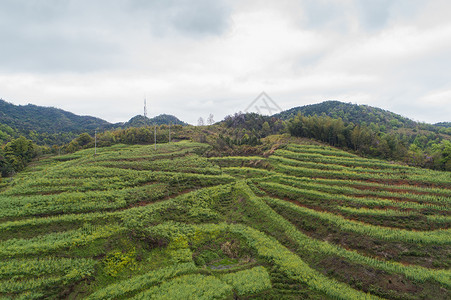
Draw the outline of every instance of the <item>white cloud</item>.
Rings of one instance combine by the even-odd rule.
[[[449,120],[451,101],[447,98],[450,82],[446,73],[451,67],[451,23],[446,12],[451,8],[447,1],[383,1],[367,6],[368,2],[359,0],[305,1],[284,0],[278,1],[204,1],[173,0],[165,2],[136,0],[110,1],[47,1],[38,2],[18,1],[3,1],[0,5],[0,37],[4,42],[0,48],[0,97],[13,103],[55,106],[80,114],[97,116],[113,122],[124,121],[141,112],[145,94],[150,104],[149,114],[170,113],[195,125],[199,117],[213,113],[216,120],[245,108],[261,91],[265,91],[284,109],[330,99],[374,105],[420,120],[432,122]]]

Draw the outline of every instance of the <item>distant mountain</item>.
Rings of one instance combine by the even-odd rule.
[[[284,111],[273,116],[286,120],[296,116],[299,112],[306,116],[320,115],[324,114],[333,118],[340,118],[345,122],[352,122],[355,124],[361,124],[364,122],[368,125],[372,123],[389,127],[412,127],[416,126],[416,122],[407,118],[389,111],[378,108],[365,105],[360,105],[335,101],[326,101],[321,103],[297,107]]]
[[[51,145],[67,143],[80,134],[80,133],[87,132],[91,134],[96,130],[105,130],[128,127],[140,127],[145,125],[144,116],[136,116],[124,123],[117,123],[113,124],[99,118],[88,116],[80,116],[57,108],[37,106],[32,104],[24,105],[15,105],[0,98],[0,144],[22,135],[38,144],[42,144]],[[151,125],[174,124],[186,125],[188,124],[171,115],[163,114],[147,120],[147,124]]]
[[[448,128],[451,128],[451,122],[441,122],[434,124],[436,126]]]
[[[43,107],[30,104],[22,106],[23,105],[15,105],[0,99],[0,123],[8,126],[22,134],[26,135],[31,131],[38,133],[46,133],[50,134],[59,133],[72,133],[91,132],[98,128],[102,128],[110,126],[108,122],[99,118],[88,116],[81,116],[59,109],[51,107]]]
[[[130,119],[128,122],[115,124],[115,125],[119,125],[122,127],[141,127],[147,125],[161,125],[165,124],[180,125],[188,125],[188,124],[180,120],[176,117],[172,115],[162,114],[152,118],[146,118],[142,115],[138,115]]]

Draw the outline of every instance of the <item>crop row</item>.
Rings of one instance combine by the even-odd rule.
[[[289,144],[291,145],[286,146],[286,149],[293,152],[306,153],[311,153],[320,154],[325,156],[344,157],[348,157],[353,158],[358,157],[357,155],[349,153],[344,151],[332,149],[323,149],[320,147],[308,147],[301,145]]]
[[[101,226],[85,225],[79,229],[58,233],[51,233],[46,235],[38,236],[28,239],[10,239],[1,243],[0,248],[0,258],[15,257],[26,255],[38,254],[40,255],[73,246],[75,247],[87,244],[97,239],[109,237],[124,230],[122,228],[116,225]]]
[[[188,263],[184,263],[152,271],[142,275],[132,277],[132,278],[112,284],[91,294],[87,299],[117,299],[131,296],[138,292],[149,288],[154,285],[159,284],[171,278],[178,276],[195,272],[197,268],[192,261]]]
[[[241,191],[248,201],[253,204],[257,212],[268,218],[272,223],[277,224],[283,228],[285,233],[296,242],[302,251],[308,253],[317,253],[320,255],[337,255],[355,263],[367,265],[374,268],[383,270],[390,273],[394,272],[400,274],[417,281],[423,282],[430,279],[434,280],[448,287],[451,287],[451,272],[448,270],[433,270],[418,266],[406,266],[400,263],[382,260],[362,255],[355,251],[348,250],[330,243],[313,239],[299,231],[295,226],[278,214],[272,209],[260,198],[254,195],[250,189],[243,183],[239,183]],[[281,200],[265,198],[266,200],[278,205],[286,204]]]
[[[439,176],[434,176],[410,174],[403,175],[391,174],[369,174],[352,171],[319,170],[315,169],[299,167],[295,167],[282,164],[276,164],[275,170],[282,173],[299,177],[319,177],[323,178],[346,179],[369,180],[386,182],[391,180],[400,181],[407,181],[411,184],[418,184],[422,185],[427,184],[431,184],[450,187],[449,174],[444,172]]]
[[[232,286],[239,296],[243,296],[255,294],[259,293],[272,287],[269,274],[264,267],[260,266],[251,269],[240,271],[233,273],[226,274],[220,277],[221,280],[227,283]]]
[[[166,184],[162,183],[135,187],[117,190],[103,191],[69,192],[51,195],[44,195],[22,196],[17,197],[9,196],[0,196],[0,218],[9,217],[19,217],[37,215],[44,215],[60,213],[72,213],[107,210],[122,208],[137,201],[154,201],[162,198],[170,193]]]
[[[419,214],[412,211],[404,211],[389,209],[375,209],[361,208],[357,208],[342,206],[338,206],[337,209],[342,212],[347,213],[354,215],[382,216],[394,217],[401,216],[419,216]],[[439,215],[424,215],[425,218],[430,222],[449,224],[451,224],[451,216]]]
[[[311,216],[322,220],[337,227],[341,230],[369,236],[382,240],[393,241],[400,241],[412,243],[444,245],[451,245],[451,240],[450,238],[451,230],[447,229],[442,229],[430,231],[410,231],[402,229],[370,225],[365,223],[346,219],[341,216],[325,212],[318,211],[304,207],[298,206],[292,203],[285,201],[277,201],[277,199],[269,198],[265,199],[270,203],[274,203],[283,208],[289,209],[301,215]]]
[[[94,163],[97,165],[95,166],[114,168],[141,170],[166,171],[171,172],[198,173],[203,174],[218,175],[222,173],[220,169],[207,162],[209,162],[205,160],[197,159],[184,159],[165,160],[153,161],[110,161]]]
[[[178,196],[165,201],[160,202],[150,205],[135,207],[122,211],[120,215],[123,225],[133,231],[147,227],[150,224],[155,224],[160,216],[160,214],[165,215],[164,211],[170,210],[176,208],[182,208],[188,211],[185,214],[200,218],[202,214],[217,214],[210,209],[213,203],[218,202],[225,198],[229,195],[231,189],[230,185],[217,185],[219,186],[210,187],[197,190],[184,194]]]
[[[431,210],[431,209],[439,211],[447,211],[447,207],[434,204],[421,204],[414,202],[407,202],[383,199],[353,197],[316,191],[317,190],[309,190],[296,188],[288,185],[262,181],[262,182],[257,183],[263,188],[273,194],[283,197],[288,197],[291,199],[295,200],[307,198],[315,201],[320,205],[327,206],[327,201],[333,203],[347,206],[351,204],[358,207],[364,206],[372,208],[384,208],[397,207],[403,209]]]
[[[245,296],[251,294],[256,294],[266,289],[271,288],[271,284],[269,275],[263,267],[257,267],[253,269],[241,271],[234,273],[227,274],[218,278],[214,276],[207,276],[199,274],[191,274],[182,276],[163,283],[139,294],[132,299],[206,299],[223,299],[232,298],[232,288],[236,291],[239,296]]]
[[[156,152],[152,150],[146,149],[143,151],[138,151],[133,149],[132,151],[113,151],[101,154],[94,157],[88,156],[81,161],[84,163],[92,163],[110,161],[153,161],[161,159],[166,159],[182,157],[186,155],[192,151],[192,148],[183,148],[180,150],[168,152]]]
[[[365,193],[368,191],[374,192],[373,191],[384,193],[387,192],[393,192],[396,197],[400,197],[398,195],[406,194],[410,195],[415,194],[427,195],[432,196],[451,197],[451,189],[439,188],[429,188],[416,186],[406,185],[394,185],[370,182],[351,180],[332,179],[322,178],[299,177],[293,176],[285,175],[281,173],[277,173],[277,177],[289,179],[295,181],[311,182],[315,182],[326,185],[335,186],[352,187],[362,191],[360,193]]]
[[[266,169],[253,168],[249,167],[228,167],[222,169],[225,174],[229,174],[229,175],[238,177],[247,178],[264,177],[273,175],[277,174],[275,172],[266,170]]]
[[[207,276],[199,274],[189,274],[166,281],[161,284],[141,293],[131,299],[141,299],[145,300],[150,299],[198,299],[202,300],[215,299],[227,299],[233,297],[232,287],[214,276]]]
[[[65,274],[70,272],[73,270],[83,270],[87,273],[92,273],[94,268],[95,261],[88,259],[55,258],[51,257],[47,258],[19,259],[14,259],[4,260],[0,262],[0,279],[8,278],[11,279],[16,279],[33,276],[33,277],[51,274]]]
[[[243,225],[230,225],[228,229],[232,232],[240,235],[247,240],[248,244],[257,251],[258,255],[278,266],[282,272],[290,278],[301,283],[305,283],[313,289],[317,290],[326,294],[333,298],[342,299],[377,299],[378,297],[355,290],[343,283],[327,277],[310,267],[296,255],[280,244],[277,241],[254,229]]]
[[[60,178],[41,178],[35,177],[23,182],[18,182],[1,194],[6,196],[27,195],[57,193],[69,191],[75,191],[84,192],[89,191],[118,189],[159,181],[178,186],[195,187],[199,187],[227,183],[235,180],[227,175],[209,175],[189,173],[167,172],[135,171],[131,171],[132,175],[127,178],[116,176],[101,178],[68,178],[62,174]],[[103,168],[111,171],[114,169],[107,168]]]
[[[51,287],[59,286],[62,284],[69,284],[93,275],[95,264],[95,260],[83,259],[53,258],[43,258],[39,259],[11,259],[6,261],[0,262],[0,280],[0,296],[4,294],[8,295],[41,290]]]
[[[385,169],[378,169],[363,167],[350,167],[337,164],[325,163],[321,163],[309,160],[300,160],[288,158],[281,156],[273,155],[268,159],[275,164],[280,163],[287,165],[298,167],[310,168],[314,169],[323,170],[339,171],[354,172],[379,175],[393,175],[406,176],[407,172],[403,170]],[[416,174],[418,173],[408,172],[411,173]]]
[[[43,226],[47,226],[55,224],[82,224],[88,222],[107,220],[111,220],[119,216],[121,212],[94,212],[92,213],[67,214],[58,215],[49,217],[34,217],[32,218],[14,221],[9,221],[0,223],[0,231],[5,233],[9,231],[23,230],[25,228],[30,229],[34,227]]]
[[[331,185],[328,181],[327,183],[320,180],[305,178],[301,178],[279,175],[265,179],[265,180],[289,185],[298,188],[307,189],[345,195],[374,196],[380,198],[394,198],[407,201],[411,200],[422,204],[429,203],[434,203],[444,205],[451,205],[450,197],[420,194],[406,193],[399,193],[380,190],[363,190],[339,184]]]
[[[407,171],[414,172],[419,172],[416,168],[408,166],[397,164],[392,164],[387,162],[374,159],[368,159],[360,157],[335,157],[325,156],[320,154],[310,153],[304,153],[296,152],[280,149],[275,151],[274,155],[297,160],[302,161],[307,161],[326,164],[333,164],[351,167],[364,167],[376,169],[390,169]]]
[[[334,298],[343,299],[377,299],[379,298],[353,289],[347,285],[325,276],[319,272],[311,268],[296,255],[283,246],[275,240],[256,230],[247,226],[238,224],[227,224],[223,223],[217,224],[208,224],[194,225],[169,223],[158,226],[158,233],[171,235],[173,239],[180,239],[182,234],[188,240],[195,240],[199,236],[208,236],[212,237],[229,232],[240,236],[245,239],[250,247],[256,250],[258,255],[269,262],[278,266],[283,273],[290,278],[298,282],[307,284],[313,289],[320,291]],[[154,289],[144,295],[148,296],[159,291]]]

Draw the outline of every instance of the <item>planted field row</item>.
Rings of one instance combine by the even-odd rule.
[[[264,177],[275,175],[276,173],[272,171],[269,171],[265,169],[254,168],[248,167],[228,167],[222,169],[225,174],[228,174],[232,176],[243,178],[247,178]]]
[[[27,259],[12,259],[0,262],[0,298],[2,294],[10,296],[15,295],[20,298],[22,293],[26,293],[35,292],[43,289],[57,287],[62,284],[70,284],[78,281],[84,278],[92,276],[94,273],[95,261],[90,259],[81,259],[51,258]]]
[[[330,182],[307,178],[299,178],[288,176],[278,175],[264,180],[288,185],[299,188],[320,191],[342,195],[363,196],[373,196],[385,199],[390,198],[394,198],[398,200],[409,201],[414,201],[422,204],[431,203],[440,204],[451,208],[451,202],[449,197],[443,196],[437,196],[421,194],[391,192],[382,190],[363,190],[343,185],[338,182],[334,185],[331,185]]]
[[[154,201],[160,199],[173,193],[167,184],[160,183],[155,184],[115,190],[103,191],[69,192],[51,195],[41,195],[10,197],[0,196],[0,218],[11,217],[20,217],[38,215],[48,215],[64,213],[73,213],[109,210],[123,208],[136,202],[141,201]]]
[[[416,184],[421,186],[430,185],[439,186],[449,188],[451,184],[449,180],[449,175],[445,172],[439,176],[427,176],[412,174],[401,175],[393,174],[369,174],[351,171],[320,170],[316,169],[289,166],[282,164],[277,164],[275,167],[275,171],[289,175],[300,177],[317,177],[324,178],[343,179],[366,180],[378,182],[388,182],[392,181],[399,182],[407,182],[410,184]]]
[[[423,216],[413,211],[403,211],[388,209],[379,209],[357,208],[341,206],[336,208],[343,212],[355,215],[381,216],[397,217],[410,216]],[[430,222],[443,223],[447,226],[451,226],[451,216],[443,215],[424,215],[425,218]]]
[[[191,173],[138,171],[124,170],[130,172],[127,177],[115,176],[110,177],[106,176],[99,178],[68,178],[62,174],[60,178],[34,178],[21,182],[17,182],[1,194],[5,196],[33,195],[42,194],[48,194],[66,192],[74,192],[101,191],[115,189],[119,189],[156,182],[163,182],[179,186],[194,186],[199,187],[227,183],[233,181],[233,178],[227,175],[208,175]],[[102,168],[111,171],[111,168]]]
[[[93,272],[93,268],[95,263],[93,260],[89,259],[54,258],[52,256],[47,258],[25,259],[18,259],[4,260],[0,262],[0,279],[6,279],[4,278],[15,279],[26,278],[51,274],[65,274],[70,272],[75,269],[80,270],[84,270],[85,273]]]
[[[319,210],[342,215],[349,219],[357,220],[372,225],[406,229],[411,230],[419,230],[426,231],[440,229],[445,229],[450,227],[448,221],[451,217],[448,210],[436,210],[428,208],[418,209],[400,207],[399,202],[395,201],[381,199],[377,202],[370,198],[354,198],[338,194],[329,194],[318,192],[314,189],[303,189],[298,186],[294,187],[287,184],[278,185],[277,181],[271,181],[266,178],[259,182],[259,186],[271,194],[283,198],[288,198],[300,205]],[[259,194],[263,191],[256,189],[255,193]],[[414,204],[416,202],[409,202]]]
[[[112,284],[89,295],[87,299],[115,299],[133,296],[136,293],[161,283],[168,279],[187,274],[194,273],[198,269],[193,262],[189,262],[164,268],[141,275],[132,277],[131,279],[126,280],[113,284]]]
[[[317,163],[328,164],[333,164],[345,166],[350,167],[364,167],[374,169],[390,169],[409,172],[414,172],[416,173],[421,171],[413,167],[396,164],[392,164],[387,162],[374,159],[369,159],[358,157],[341,157],[325,156],[320,154],[310,153],[295,152],[281,149],[275,151],[274,155],[286,158],[293,159],[300,161],[308,161]]]
[[[64,214],[48,217],[35,217],[27,219],[23,219],[14,221],[8,221],[0,223],[0,229],[5,235],[10,232],[13,234],[19,231],[26,232],[26,229],[31,230],[35,229],[37,227],[42,227],[49,228],[54,225],[58,226],[62,226],[66,224],[72,224],[81,225],[85,223],[102,222],[108,220],[114,220],[120,217],[121,211],[117,212],[95,212],[91,213],[69,214]]]
[[[310,190],[301,189],[286,185],[269,182],[260,182],[259,185],[265,190],[275,195],[282,197],[287,197],[293,200],[304,201],[308,199],[313,200],[312,204],[323,205],[326,207],[329,205],[335,206],[336,205],[353,206],[359,208],[363,207],[374,208],[391,208],[396,207],[402,209],[429,210],[428,211],[434,210],[438,212],[449,210],[444,206],[433,204],[421,204],[414,202],[406,202],[373,198],[363,198],[332,194]]]
[[[287,145],[286,149],[293,152],[306,153],[311,153],[320,154],[326,156],[348,157],[353,158],[358,157],[357,155],[349,153],[344,151],[338,150],[332,148],[326,149],[322,149],[321,147],[309,146],[308,147],[301,145],[296,145],[292,144],[288,146]]]
[[[53,233],[28,239],[10,239],[6,241],[3,241],[0,247],[0,257],[4,259],[14,257],[18,257],[26,255],[39,255],[52,252],[73,246],[79,246],[84,245],[98,239],[108,237],[124,230],[122,228],[116,225],[104,226],[94,226],[86,225],[81,228],[76,230],[68,231],[61,233]]]
[[[83,159],[83,163],[91,163],[107,161],[155,161],[161,159],[168,159],[182,157],[192,152],[193,148],[183,148],[176,150],[163,153],[159,151],[155,152],[153,148],[148,148],[142,151],[131,150],[121,151],[113,151],[100,154],[96,156],[89,156]]]
[[[380,226],[375,226],[356,221],[346,219],[340,216],[326,212],[322,212],[296,205],[286,201],[279,201],[272,199],[266,201],[269,201],[285,208],[289,208],[295,211],[300,215],[306,215],[315,217],[336,226],[341,230],[374,237],[381,240],[396,241],[400,241],[410,243],[415,243],[441,245],[451,245],[450,234],[451,234],[451,230],[447,229],[428,231],[410,231],[401,229],[384,227]]]
[[[269,162],[267,162],[266,158],[257,156],[231,156],[229,157],[215,157],[209,158],[209,162],[210,161],[222,167],[247,167],[268,168],[269,166]]]
[[[204,159],[194,158],[189,156],[187,157],[179,158],[171,160],[172,159],[166,159],[155,161],[113,161],[95,162],[96,166],[115,168],[129,169],[138,170],[148,170],[159,171],[193,173],[207,174],[214,175],[218,175],[222,173],[218,167],[213,165],[208,161]]]
[[[407,185],[393,185],[370,182],[351,180],[330,179],[324,178],[318,178],[300,177],[285,175],[281,173],[277,173],[277,177],[283,178],[295,181],[310,182],[315,182],[326,185],[335,186],[351,187],[359,190],[363,193],[379,192],[382,194],[386,192],[395,193],[392,195],[402,195],[404,194],[409,195],[425,195],[443,197],[447,198],[451,197],[451,189],[437,188],[432,188],[415,186]]]
[[[393,175],[406,176],[407,172],[405,170],[383,169],[378,169],[363,167],[350,167],[337,164],[329,164],[321,163],[310,160],[300,160],[288,158],[281,156],[273,155],[268,159],[275,164],[279,163],[287,165],[294,166],[324,170],[341,171],[352,172],[356,172],[368,174],[383,175]]]
[[[279,205],[284,205],[288,202],[271,198],[263,198],[266,200],[255,196],[247,186],[240,184],[240,188],[243,194],[246,195],[248,201],[253,204],[256,210],[264,216],[276,224],[282,227],[287,235],[295,240],[302,252],[311,253],[317,253],[321,255],[337,255],[356,263],[366,265],[392,273],[402,274],[408,278],[422,282],[431,279],[436,281],[448,287],[451,287],[451,272],[447,270],[434,270],[416,266],[406,266],[400,263],[387,261],[363,255],[355,251],[351,251],[324,241],[320,241],[309,237],[301,232],[292,224],[278,214],[265,203],[265,201]]]
[[[213,224],[191,225],[185,224],[183,233],[180,232],[180,227],[175,227],[170,223],[160,228],[168,233],[179,232],[178,239],[181,234],[185,235],[187,240],[195,239],[200,235],[204,236],[219,235],[229,232],[239,235],[246,240],[249,246],[257,251],[257,254],[264,259],[278,266],[283,273],[287,276],[298,282],[306,284],[312,288],[332,297],[350,299],[377,299],[377,297],[360,292],[351,288],[347,285],[327,277],[311,268],[297,256],[281,245],[277,241],[254,229],[240,224]],[[254,281],[250,284],[256,285],[261,284]]]
[[[172,299],[186,299],[190,298],[201,299],[224,299],[233,297],[233,290],[237,295],[242,296],[257,294],[272,287],[268,272],[262,267],[258,267],[253,269],[241,271],[217,277],[213,276],[208,276],[197,274],[184,275],[163,283],[139,294],[132,299],[159,299],[163,298]]]

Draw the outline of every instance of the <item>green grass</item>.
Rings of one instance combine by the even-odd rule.
[[[0,188],[0,299],[124,299],[128,298],[143,299],[325,299],[450,299],[450,259],[451,236],[450,229],[451,182],[449,173],[431,171],[364,158],[330,147],[311,145],[289,145],[269,156],[201,157],[209,145],[187,142],[158,145],[156,151],[150,145],[116,145],[99,149],[95,157],[91,148],[67,155],[46,157],[34,162],[23,172],[10,179],[3,179]]]

